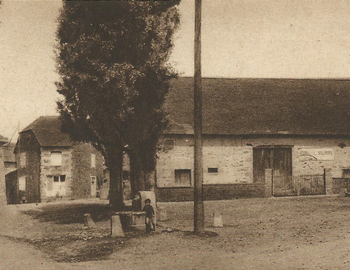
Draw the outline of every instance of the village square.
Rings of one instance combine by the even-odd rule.
[[[216,3],[202,0],[161,1],[25,1],[5,0],[0,2],[0,32],[1,60],[0,87],[2,98],[0,137],[0,269],[350,269],[350,80],[347,41],[349,2],[332,5],[326,0],[318,4],[300,0],[292,4],[284,0],[264,1],[258,3],[220,0]]]

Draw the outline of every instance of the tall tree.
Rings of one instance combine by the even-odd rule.
[[[169,89],[169,80],[176,74],[167,63],[173,43],[171,38],[179,23],[179,16],[177,8],[178,1],[64,1],[59,20],[59,27],[57,33],[57,68],[61,78],[56,84],[63,99],[57,103],[63,124],[63,130],[69,132],[74,139],[91,143],[104,154],[110,173],[110,202],[114,209],[123,208],[122,183],[121,175],[122,169],[122,156],[124,149],[129,152],[132,162],[133,187],[140,189],[140,182],[136,183],[134,179],[140,179],[140,175],[154,170],[157,143],[160,135],[167,123],[163,105],[165,97]]]

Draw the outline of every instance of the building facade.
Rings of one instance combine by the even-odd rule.
[[[304,195],[331,194],[339,193],[339,189],[346,188],[350,177],[350,81],[346,80],[276,79],[203,79],[203,190],[205,199],[231,199],[241,197],[258,197]],[[173,84],[166,102],[166,107],[169,113],[170,124],[160,143],[161,149],[157,162],[156,181],[157,199],[161,201],[193,200],[194,157],[192,78],[179,78]]]
[[[17,199],[10,201],[26,202],[30,203],[35,202],[51,201],[60,198],[65,198],[76,199],[81,198],[96,197],[103,178],[103,157],[94,147],[86,143],[79,143],[71,141],[69,135],[61,132],[60,127],[61,125],[58,117],[49,116],[39,118],[20,132],[15,151],[18,168],[16,172],[17,176],[17,185],[13,185],[17,190]]]

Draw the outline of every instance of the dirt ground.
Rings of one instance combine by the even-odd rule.
[[[193,225],[193,202],[171,203],[158,203],[158,207],[166,209],[169,220],[158,222],[157,232],[148,235],[143,231],[128,231],[125,238],[114,238],[110,236],[110,225],[107,205],[98,201],[87,203],[77,202],[20,206],[7,206],[13,210],[6,214],[6,225],[2,224],[2,234],[11,239],[29,244],[56,262],[60,269],[206,269],[350,269],[350,197],[316,196],[312,197],[294,197],[259,199],[238,199],[230,201],[205,201],[205,211],[206,231],[211,232],[203,236],[192,235]],[[84,230],[82,215],[88,211],[96,222],[96,229]],[[214,212],[222,213],[224,228],[212,227]]]

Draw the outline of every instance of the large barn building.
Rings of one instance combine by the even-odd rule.
[[[338,193],[340,189],[345,188],[350,177],[350,80],[326,79],[239,79],[203,78],[203,159],[204,171],[203,182],[205,199],[230,199],[240,197],[266,197],[273,196],[331,194]],[[194,143],[193,128],[193,78],[179,78],[174,80],[165,105],[169,114],[170,125],[164,134],[161,143],[162,148],[157,162],[156,179],[156,187],[157,199],[161,201],[193,200]]]

